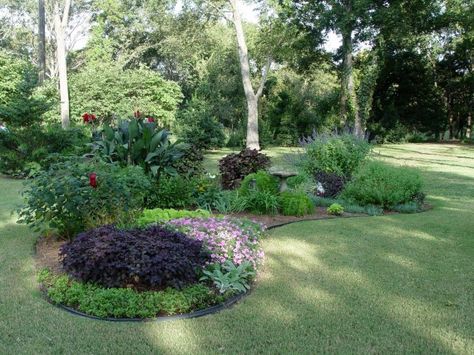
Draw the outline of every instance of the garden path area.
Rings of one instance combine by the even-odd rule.
[[[174,353],[340,353],[440,353],[474,354],[474,147],[433,144],[384,145],[375,149],[376,156],[393,164],[416,166],[422,169],[428,201],[435,208],[420,214],[322,220],[297,223],[272,230],[263,243],[266,254],[266,262],[254,291],[237,305],[218,314],[196,319],[161,323],[116,323],[90,320],[69,314],[45,302],[37,287],[33,255],[33,248],[37,236],[25,226],[15,224],[16,217],[9,213],[20,203],[21,181],[0,178],[0,354],[7,354]],[[219,153],[215,152],[207,163],[211,166]],[[284,150],[279,150],[273,156],[281,159]]]

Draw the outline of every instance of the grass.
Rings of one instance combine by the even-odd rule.
[[[282,147],[272,147],[261,151],[268,155],[271,159],[273,167],[285,170],[286,169],[291,169],[291,165],[288,159],[299,150],[298,148]],[[208,151],[205,156],[204,165],[205,168],[209,173],[216,174],[218,173],[218,161],[223,157],[229,154],[234,153],[238,153],[239,149],[224,148]]]
[[[176,354],[193,353],[427,353],[474,354],[474,229],[474,148],[451,145],[426,145],[406,144],[380,147],[376,149],[379,158],[394,164],[419,166],[426,182],[425,190],[434,209],[421,214],[316,221],[294,224],[274,230],[264,242],[267,259],[256,289],[245,299],[233,308],[205,318],[163,323],[109,323],[80,318],[64,312],[47,303],[41,298],[35,279],[33,246],[37,237],[25,227],[16,225],[9,212],[19,201],[20,182],[0,178],[0,353],[28,354],[95,353],[171,353]]]

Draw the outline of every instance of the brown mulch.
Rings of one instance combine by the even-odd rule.
[[[53,272],[57,274],[63,273],[62,265],[61,264],[59,254],[59,248],[67,241],[61,240],[55,240],[54,238],[42,237],[37,241],[36,248],[36,265],[38,269],[42,269],[46,268]]]

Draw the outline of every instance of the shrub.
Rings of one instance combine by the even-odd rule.
[[[46,126],[35,125],[24,127],[9,127],[8,131],[0,131],[0,172],[8,175],[22,177],[32,175],[41,169],[48,169],[52,161],[50,155],[55,153],[62,155],[80,155],[86,152],[86,137],[83,130],[78,128],[72,128],[66,131],[57,125],[48,125]]]
[[[339,204],[335,203],[333,204],[327,208],[327,213],[331,215],[341,216],[344,212],[344,208]]]
[[[240,187],[239,192],[241,196],[247,196],[256,192],[265,192],[274,195],[278,194],[279,183],[277,179],[265,171],[261,170],[256,173],[253,173],[246,176],[242,182]]]
[[[155,223],[160,223],[168,221],[173,219],[184,218],[199,218],[210,217],[210,211],[200,209],[192,211],[186,210],[165,209],[157,208],[155,209],[145,209],[142,215],[137,221],[137,226],[146,226]]]
[[[175,120],[175,114],[183,96],[179,86],[176,82],[165,80],[157,71],[144,67],[129,69],[124,69],[122,64],[112,61],[95,60],[89,62],[77,72],[70,75],[70,92],[75,94],[71,96],[71,120],[78,120],[84,111],[93,111],[98,117],[109,120],[116,116],[123,117],[131,113],[130,111],[136,108],[153,116],[162,127],[170,127]]]
[[[200,175],[204,173],[204,165],[203,167],[204,156],[202,150],[197,147],[198,146],[190,145],[184,150],[184,155],[178,160],[172,166],[176,171],[179,175],[192,177]]]
[[[331,173],[349,179],[352,175],[359,167],[371,150],[371,145],[364,140],[348,134],[342,135],[316,135],[304,141],[305,152],[299,164],[305,173],[311,176],[315,176],[320,172]]]
[[[222,124],[218,122],[217,118],[212,115],[212,109],[206,101],[198,97],[193,97],[186,108],[180,111],[177,119],[179,127],[179,136],[185,141],[202,149],[220,148],[224,146],[226,138],[224,132],[224,128]]]
[[[316,195],[323,197],[328,197],[333,198],[340,194],[344,188],[345,184],[345,178],[333,173],[329,173],[320,171],[320,172],[316,173],[315,178],[316,183],[317,181]]]
[[[187,208],[196,204],[196,200],[194,194],[197,182],[194,178],[188,178],[178,175],[176,176],[162,176],[155,184],[153,190],[152,189],[147,197],[147,208]]]
[[[20,221],[28,224],[37,231],[44,232],[57,232],[60,236],[72,238],[78,232],[106,223],[128,223],[134,219],[137,210],[143,207],[145,197],[150,188],[150,181],[141,168],[137,167],[121,168],[115,165],[97,161],[89,161],[68,160],[52,165],[49,170],[39,172],[35,178],[26,182],[26,188],[23,193],[24,199],[24,207],[20,211]]]
[[[220,185],[215,177],[215,176],[208,175],[206,176],[202,176],[199,180],[197,178],[194,192],[194,196],[196,201],[197,206],[202,209],[211,210],[216,209],[219,202],[222,198],[222,191]]]
[[[179,290],[168,288],[162,291],[153,291],[141,292],[128,288],[105,288],[88,283],[82,283],[72,280],[67,275],[57,276],[43,270],[40,281],[47,290],[48,297],[55,303],[72,307],[92,316],[118,318],[150,318],[165,314],[170,315],[180,313],[187,313],[208,307],[224,301],[225,296],[216,294],[208,287],[202,284],[191,285]]]
[[[257,150],[246,149],[236,154],[231,154],[223,158],[219,162],[219,168],[221,176],[221,180],[222,186],[226,189],[234,189],[239,187],[241,180],[246,176],[252,173],[256,173],[257,171],[267,169],[270,165],[270,159],[265,154],[257,152]]]
[[[362,205],[374,205],[386,208],[390,208],[396,205],[403,204],[415,200],[420,195],[422,187],[422,179],[417,171],[406,167],[392,167],[380,162],[374,161],[370,161],[362,166],[360,170],[355,175],[353,180],[348,184],[343,192],[342,197]]]
[[[309,197],[305,193],[297,191],[285,191],[280,194],[279,198],[281,209],[283,215],[294,216],[302,216],[310,214],[314,211],[314,207]]]
[[[173,287],[178,288],[197,282],[197,272],[202,269],[209,258],[203,250],[203,242],[186,237],[183,233],[168,230],[160,226],[155,225],[144,229],[136,229],[122,230],[112,226],[104,226],[81,233],[73,240],[61,248],[62,263],[65,271],[74,278],[86,282],[96,283],[106,287],[127,287],[131,285],[137,288],[154,288]]]
[[[239,265],[248,260],[254,269],[263,261],[264,252],[259,245],[259,241],[265,229],[264,226],[250,221],[232,218],[218,218],[212,217],[208,218],[191,219],[187,218],[172,220],[167,225],[183,232],[190,237],[203,242],[204,248],[208,250],[210,254],[212,262],[223,264],[228,260],[232,261],[235,265]]]

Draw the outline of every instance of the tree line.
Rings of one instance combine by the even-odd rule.
[[[83,111],[97,112],[104,121],[139,110],[158,117],[163,126],[173,128],[184,138],[209,147],[245,145],[257,149],[267,144],[293,145],[315,131],[348,131],[358,136],[380,141],[470,139],[474,101],[474,29],[474,4],[468,0],[327,0],[254,0],[251,4],[259,21],[245,22],[243,0],[24,0],[0,0],[0,43],[5,68],[23,68],[22,73],[31,79],[31,71],[36,72],[37,80],[29,80],[31,90],[25,91],[22,100],[35,100],[45,104],[34,115],[46,122],[60,121],[65,129],[79,122]],[[0,83],[0,120],[13,125],[18,114],[6,83]],[[325,46],[329,33],[340,37],[340,47],[332,53]],[[14,66],[14,62],[24,62],[25,66]]]

